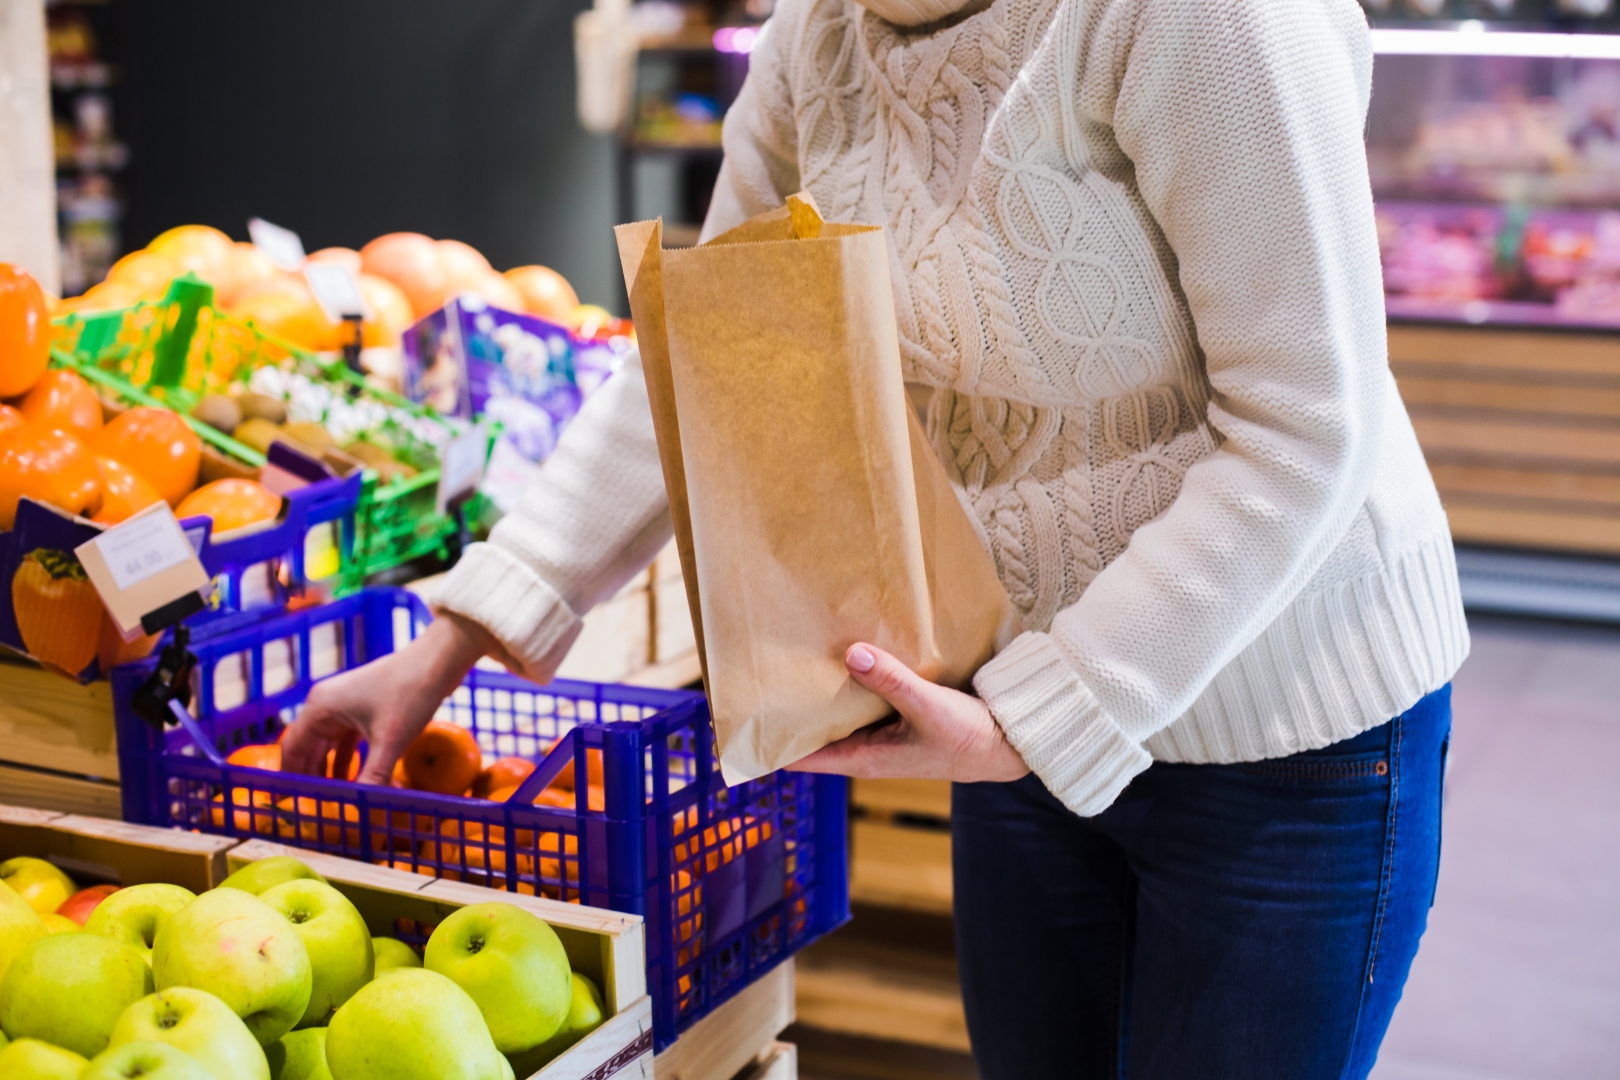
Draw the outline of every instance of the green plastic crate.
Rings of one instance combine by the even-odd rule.
[[[428,408],[371,385],[340,360],[329,361],[214,307],[212,287],[188,275],[174,280],[163,300],[105,313],[68,314],[52,324],[55,360],[134,403],[169,406],[186,416],[199,399],[247,382],[258,368],[273,366],[339,391],[354,400],[371,399],[414,427],[436,428],[446,439],[458,430]],[[352,591],[370,576],[427,555],[445,555],[467,522],[477,521],[484,512],[484,497],[476,493],[453,514],[437,512],[438,462],[434,443],[391,419],[377,431],[399,447],[418,474],[382,484],[374,470],[367,469],[357,513],[354,556],[342,571],[341,590]],[[258,467],[264,456],[203,424],[191,425],[210,444]]]

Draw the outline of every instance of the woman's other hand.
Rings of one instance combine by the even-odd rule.
[[[941,779],[960,782],[1015,781],[1030,772],[981,699],[928,682],[888,653],[868,644],[855,644],[845,653],[846,666],[857,683],[884,698],[898,714],[885,722],[862,729],[807,756],[788,768],[798,771],[840,774],[863,778]]]
[[[440,615],[407,647],[357,668],[320,681],[311,691],[296,722],[287,731],[281,743],[284,771],[318,775],[324,770],[328,751],[340,746],[346,738],[360,737],[368,742],[368,755],[357,780],[362,783],[388,785],[395,763],[475,663],[495,646],[492,638],[481,626],[455,616]]]

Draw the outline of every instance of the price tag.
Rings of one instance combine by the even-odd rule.
[[[304,275],[316,299],[331,322],[338,323],[351,318],[370,319],[370,313],[355,276],[349,268],[340,264],[320,262],[306,264],[303,269]]]
[[[185,534],[167,504],[159,503],[74,549],[88,576],[123,635],[154,631],[202,608],[199,592],[208,586],[209,578]]]
[[[284,270],[297,271],[305,262],[305,251],[298,233],[273,224],[255,216],[247,224],[253,245]]]
[[[488,434],[482,426],[474,426],[471,430],[445,444],[440,453],[440,477],[436,502],[437,512],[443,515],[454,500],[476,489],[483,476],[488,450]]]

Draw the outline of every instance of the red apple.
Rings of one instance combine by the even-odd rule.
[[[65,916],[82,926],[96,907],[109,895],[119,890],[119,886],[104,884],[83,889],[73,894],[59,906],[56,913]]]

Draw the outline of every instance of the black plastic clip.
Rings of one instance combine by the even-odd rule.
[[[198,661],[196,656],[189,651],[189,630],[184,623],[175,626],[173,639],[161,652],[157,667],[136,692],[132,702],[135,713],[160,732],[175,722],[169,704],[175,701],[189,708],[191,701],[191,678]]]

